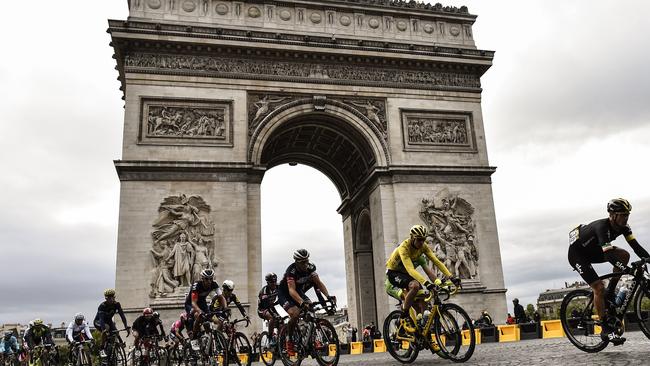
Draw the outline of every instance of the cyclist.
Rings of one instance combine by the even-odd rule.
[[[178,343],[185,339],[182,333],[183,329],[186,327],[186,323],[189,315],[185,312],[181,312],[179,319],[174,322],[171,327],[169,334],[170,338],[174,344],[175,347]]]
[[[330,297],[327,288],[321,280],[316,272],[316,266],[309,262],[309,252],[305,249],[298,249],[293,253],[294,262],[287,269],[280,283],[278,293],[278,299],[280,304],[289,315],[290,319],[287,325],[288,334],[292,334],[299,317],[301,309],[308,309],[311,302],[306,293],[311,287],[315,287],[317,296],[321,299],[321,293],[334,302],[336,297]],[[288,352],[293,354],[293,342],[288,338],[286,346]]]
[[[385,289],[387,294],[399,301],[403,301],[405,296],[404,291],[400,288],[392,284],[387,276],[385,280]],[[426,255],[421,255],[421,256],[413,260],[413,264],[415,268],[422,267],[425,271],[429,269],[426,265]]]
[[[210,310],[216,312],[222,312],[226,318],[229,318],[230,313],[230,309],[227,307],[233,302],[243,316],[248,322],[249,318],[244,308],[236,295],[233,291],[235,286],[233,280],[225,280],[222,284],[222,296],[226,301],[226,307],[222,306],[220,299],[220,295],[215,295],[212,299],[210,307]],[[214,321],[217,325],[217,329],[221,330],[221,326],[222,322],[217,318],[215,317]]]
[[[276,341],[273,335],[275,324],[275,319],[280,317],[275,307],[278,303],[278,292],[277,275],[272,272],[265,275],[266,286],[261,289],[258,296],[258,316],[264,320],[268,320],[268,329],[269,337],[271,338],[270,345],[274,346]]]
[[[426,280],[415,268],[413,261],[418,259],[423,254],[432,261],[435,265],[443,274],[448,279],[458,286],[460,284],[460,280],[452,275],[442,262],[437,258],[430,247],[425,242],[428,231],[423,225],[413,225],[409,231],[410,236],[406,239],[393,251],[386,264],[387,270],[386,274],[388,279],[391,284],[406,291],[402,309],[400,333],[403,330],[410,333],[414,332],[416,329],[409,316],[409,311],[419,290],[423,287],[430,291],[434,290],[435,275],[429,266],[421,266],[430,280]],[[420,303],[418,311],[422,312],[423,304]]]
[[[117,329],[115,324],[113,318],[116,313],[119,314],[125,329],[130,333],[130,327],[128,327],[126,318],[120,303],[116,301],[115,297],[116,293],[114,289],[107,289],[104,291],[105,301],[98,306],[98,310],[93,322],[94,327],[101,332],[100,343],[100,357],[104,358],[106,357],[105,346],[108,336],[109,331],[114,331]]]
[[[5,332],[3,337],[0,341],[0,356],[5,357],[13,353],[18,353],[20,349],[17,339],[11,331]]]
[[[132,325],[132,327],[134,338],[134,344],[137,348],[140,344],[140,341],[142,337],[159,335],[166,336],[163,325],[157,312],[155,312],[149,307],[143,309],[142,315],[135,319]],[[157,332],[159,328],[160,332]]]
[[[70,322],[66,330],[66,340],[70,343],[79,342],[83,340],[92,340],[93,338],[91,333],[90,328],[85,320],[85,316],[81,313],[77,313],[74,317],[74,321]]]
[[[32,325],[26,332],[24,336],[24,340],[28,348],[30,349],[37,345],[52,345],[53,343],[51,332],[49,327],[44,324],[43,320],[38,318],[33,320]]]
[[[191,346],[194,351],[200,350],[199,341],[198,343],[199,330],[202,314],[209,312],[207,301],[207,296],[214,291],[223,308],[227,307],[225,298],[223,297],[221,289],[218,284],[214,281],[214,271],[211,269],[204,269],[200,274],[202,280],[193,283],[185,301],[185,309],[189,317],[193,314],[192,325]]]
[[[611,278],[606,290],[603,282],[593,268],[592,263],[599,263],[610,262],[614,267],[614,272],[620,272],[624,270],[629,262],[630,254],[625,250],[611,244],[618,236],[623,235],[629,245],[640,258],[647,260],[650,256],[635,238],[630,227],[627,223],[632,207],[628,201],[622,198],[617,198],[609,201],[607,205],[608,218],[600,219],[585,225],[580,225],[571,231],[569,235],[569,241],[568,260],[570,264],[592,288],[594,295],[594,306],[599,317],[602,321],[602,330],[601,335],[602,339],[611,341],[615,345],[620,345],[626,340],[617,333],[611,323],[612,317],[610,317],[605,308],[605,297],[612,303],[619,278],[615,277]]]

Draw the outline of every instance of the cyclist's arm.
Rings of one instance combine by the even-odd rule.
[[[72,343],[74,342],[73,335],[73,326],[74,322],[71,322],[68,326],[65,333],[66,337],[67,340]]]
[[[316,288],[329,299],[330,296],[326,287],[324,283],[321,281],[319,276],[317,275],[319,274],[314,273],[312,280]]]
[[[446,267],[435,255],[429,246],[426,246],[424,253],[441,272],[447,277],[452,277],[451,273]]]
[[[88,324],[85,324],[83,330],[88,340],[92,340],[93,338],[92,334],[90,330],[90,328]]]
[[[164,329],[162,321],[158,321],[157,324],[157,326],[160,330],[160,334],[163,336],[161,337],[166,337],[166,333]]]
[[[233,300],[233,301],[243,317],[245,317],[247,316],[244,308],[236,296],[233,294],[234,299]]]
[[[289,292],[289,294],[293,300],[300,304],[304,301],[303,300],[296,288],[295,281],[293,278],[288,277],[287,280],[287,284]]]
[[[431,282],[434,282],[436,278],[436,276],[431,267],[430,267],[426,265],[422,265],[422,268],[425,273]]]
[[[415,268],[411,259],[408,254],[407,249],[401,246],[398,249],[401,262],[408,274],[421,284],[425,284],[426,280]]]
[[[630,232],[629,234],[625,236],[625,238],[628,243],[633,250],[634,250],[635,254],[641,258],[646,258],[650,257],[650,255],[638,242],[632,233]]]
[[[128,328],[127,321],[127,320],[124,313],[120,303],[117,303],[116,305],[117,311],[122,321],[125,328]]]

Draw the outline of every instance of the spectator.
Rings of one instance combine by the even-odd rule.
[[[357,333],[358,331],[356,327],[353,327],[352,330],[352,342],[357,342]]]
[[[534,313],[533,317],[534,321],[534,322],[539,324],[541,321],[541,317],[538,311],[536,310]]]
[[[523,323],[527,323],[528,322],[528,318],[523,307],[519,302],[518,298],[514,298],[513,301],[515,317],[515,320],[517,324]]]
[[[483,310],[481,314],[481,317],[475,321],[475,326],[480,328],[489,327],[493,325],[493,322],[491,317],[487,311]]]
[[[515,320],[509,312],[507,315],[506,324],[511,325],[511,324],[515,324],[516,323]]]

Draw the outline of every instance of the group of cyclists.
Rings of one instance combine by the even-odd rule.
[[[185,300],[184,311],[172,325],[167,337],[158,313],[147,307],[137,319],[129,326],[120,303],[116,301],[114,289],[104,291],[105,301],[100,304],[93,322],[94,327],[101,332],[100,347],[100,357],[106,357],[104,349],[108,332],[117,330],[113,316],[119,315],[126,331],[133,331],[136,346],[143,336],[158,335],[176,342],[189,338],[192,349],[198,350],[199,326],[208,314],[219,329],[222,319],[227,319],[230,315],[229,305],[234,304],[247,322],[250,318],[234,292],[235,283],[228,279],[220,285],[215,281],[213,269],[205,269],[200,274],[200,280],[192,284]],[[593,268],[592,263],[610,262],[614,267],[614,271],[624,271],[631,257],[628,252],[611,244],[618,236],[623,235],[636,254],[643,259],[650,258],[650,254],[639,245],[627,223],[631,210],[630,202],[617,197],[606,204],[609,217],[576,227],[571,231],[568,258],[570,264],[593,289],[595,310],[601,322],[603,339],[618,345],[626,341],[612,327],[606,304],[613,301],[618,280],[615,276],[606,287]],[[459,287],[461,281],[450,272],[425,242],[429,234],[426,226],[414,225],[409,229],[409,236],[396,247],[387,260],[385,286],[388,294],[401,302],[400,331],[402,337],[417,330],[408,312],[412,306],[417,313],[423,313],[423,303],[416,301],[416,296],[420,290],[435,291],[440,281]],[[266,285],[259,290],[257,312],[259,317],[268,323],[268,334],[274,335],[279,326],[278,322],[281,318],[275,308],[278,304],[286,311],[289,317],[287,324],[289,335],[293,331],[302,309],[308,309],[312,302],[305,292],[314,287],[320,302],[327,299],[333,303],[337,302],[318,275],[306,249],[298,249],[293,254],[293,262],[288,267],[279,283],[276,273],[265,274]],[[24,346],[26,350],[36,345],[52,343],[51,332],[41,319],[34,319],[24,335]],[[83,313],[77,313],[67,329],[66,338],[70,343],[93,338]],[[21,347],[13,333],[7,332],[0,343],[0,353],[4,354],[21,352]],[[282,346],[289,350],[294,348],[290,336]],[[432,264],[443,274],[443,279],[437,279]],[[426,277],[418,271],[417,267],[421,267]],[[207,300],[210,294],[214,294],[209,304]]]

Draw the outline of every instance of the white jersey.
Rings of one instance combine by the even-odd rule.
[[[77,325],[75,321],[70,322],[66,330],[66,339],[71,342],[74,342],[73,335],[76,335],[82,332],[84,333],[87,340],[93,339],[90,329],[88,325],[84,319],[81,325]]]

